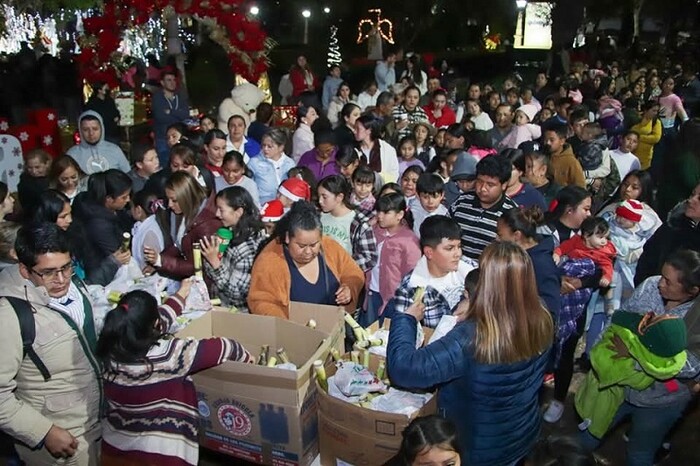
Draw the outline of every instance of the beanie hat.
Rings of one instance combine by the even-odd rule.
[[[639,339],[640,343],[653,354],[660,357],[672,357],[685,350],[687,346],[687,330],[683,318],[666,314],[657,316],[652,312],[641,314],[622,310],[618,310],[613,314],[611,322],[629,330]]]
[[[260,210],[261,220],[264,222],[276,222],[280,220],[284,215],[284,207],[281,201],[274,199],[263,204]]]
[[[639,201],[633,200],[627,200],[620,203],[615,212],[615,213],[621,217],[636,223],[640,222],[642,218],[643,210],[643,205]]]
[[[309,185],[304,180],[294,177],[283,181],[278,189],[278,193],[288,198],[294,202],[302,200],[311,201],[311,190]]]
[[[523,113],[529,118],[529,122],[532,123],[538,111],[536,106],[533,104],[526,104],[517,108],[516,111],[519,111]]]

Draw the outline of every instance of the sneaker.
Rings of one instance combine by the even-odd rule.
[[[549,423],[554,423],[558,422],[561,418],[563,414],[564,410],[564,404],[556,400],[552,400],[549,405],[543,416],[544,420]]]

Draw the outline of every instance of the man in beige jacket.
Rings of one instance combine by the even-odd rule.
[[[96,340],[92,311],[89,301],[71,279],[73,272],[68,240],[65,233],[53,224],[25,227],[19,231],[15,247],[19,261],[18,265],[9,267],[0,273],[0,295],[21,299],[29,304],[33,312],[36,334],[32,347],[51,375],[47,380],[30,357],[23,357],[22,337],[18,318],[7,299],[0,299],[0,353],[2,360],[0,367],[0,430],[14,438],[19,455],[26,464],[31,466],[58,465],[93,466],[99,463],[100,413],[102,394],[99,376],[100,368],[93,354]]]

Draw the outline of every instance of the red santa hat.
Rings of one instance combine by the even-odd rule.
[[[275,199],[264,203],[260,210],[261,220],[264,222],[278,222],[284,215],[284,207],[281,201]]]
[[[278,189],[278,193],[288,198],[293,202],[296,202],[302,200],[310,201],[311,197],[311,190],[309,185],[304,180],[294,177],[283,181]]]
[[[636,223],[641,221],[643,212],[643,205],[639,201],[633,200],[625,200],[618,206],[615,212],[619,216],[626,219]]]

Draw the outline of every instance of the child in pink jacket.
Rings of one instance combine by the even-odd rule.
[[[393,296],[404,275],[413,270],[421,254],[418,238],[412,232],[410,215],[404,196],[400,193],[389,193],[378,198],[375,204],[376,217],[377,221],[373,229],[377,243],[379,260],[376,265],[366,273],[365,283],[367,292],[364,309],[360,315],[359,324],[366,327],[380,318],[387,303]]]

